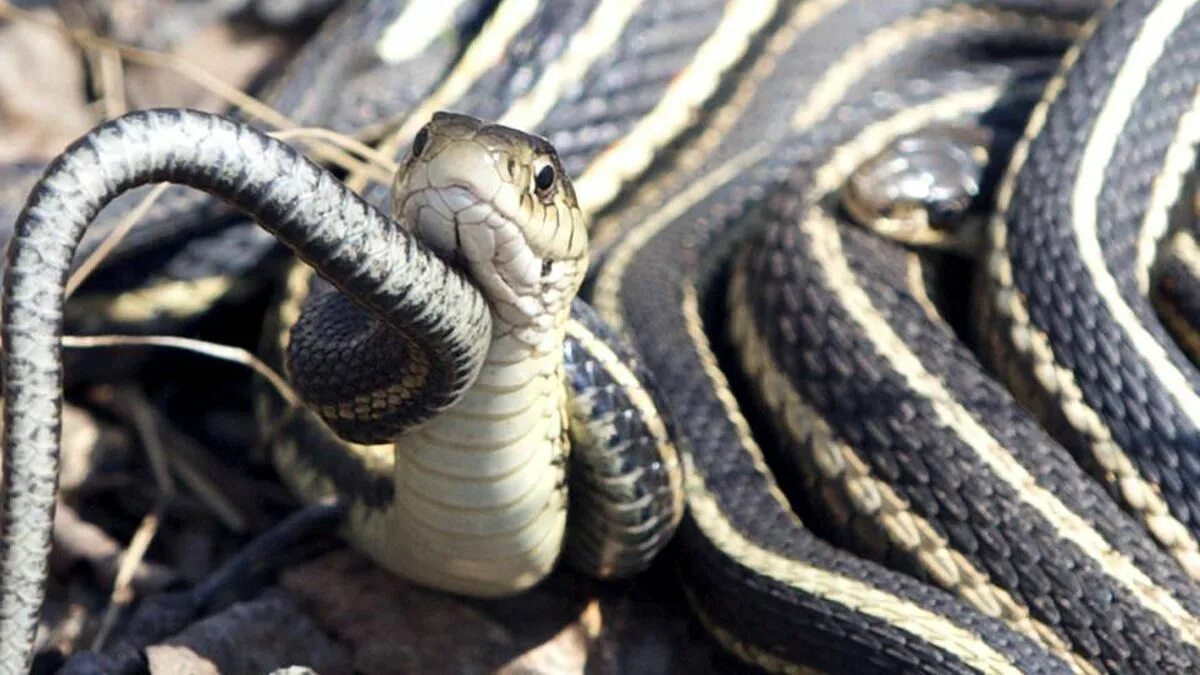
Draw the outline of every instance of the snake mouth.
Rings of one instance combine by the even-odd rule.
[[[521,311],[507,318],[514,321],[525,320],[529,314],[536,314],[538,309],[525,306],[540,279],[541,262],[530,246],[522,227],[493,200],[482,197],[476,187],[452,184],[411,189],[400,204],[403,220],[415,235],[444,259],[464,270],[481,288],[493,304],[511,308],[521,307]]]
[[[430,187],[414,190],[405,198],[402,207],[405,218],[416,235],[442,256],[472,263],[480,263],[491,260],[496,254],[495,232],[515,222],[512,218],[498,209],[490,200],[483,198],[470,186],[452,185],[447,187]]]

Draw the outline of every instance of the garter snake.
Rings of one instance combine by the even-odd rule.
[[[1002,188],[997,213],[989,226],[983,324],[993,361],[1048,429],[1104,482],[1110,493],[1132,512],[1193,577],[1200,576],[1200,548],[1197,543],[1200,478],[1200,379],[1151,311],[1148,276],[1157,246],[1181,202],[1190,211],[1184,188],[1196,159],[1197,54],[1193,37],[1200,29],[1200,9],[1187,2],[1123,2],[1115,6],[1085,46],[1069,55],[1072,67],[1055,83],[1031,124],[1029,140],[1017,147],[1013,170]],[[1085,140],[1069,142],[1053,129],[1074,125]],[[1070,320],[1062,320],[1061,307],[1071,307]]]
[[[664,422],[636,373],[632,355],[607,335],[585,307],[571,307],[587,266],[587,231],[571,184],[553,148],[545,140],[459,114],[439,113],[418,133],[396,179],[393,207],[398,219],[443,256],[458,258],[489,299],[493,310],[491,343],[480,374],[459,402],[411,432],[400,401],[422,398],[422,366],[399,358],[393,339],[367,321],[347,319],[348,304],[327,290],[309,295],[307,267],[297,267],[275,324],[276,359],[286,352],[290,377],[313,411],[274,444],[276,464],[293,488],[313,501],[328,496],[345,497],[351,508],[346,529],[352,542],[385,567],[427,586],[475,596],[509,595],[532,586],[550,572],[562,549],[576,567],[600,577],[624,576],[643,570],[671,537],[682,511],[681,469]],[[345,444],[321,428],[317,415],[338,436],[364,445]],[[281,411],[266,413],[262,426],[271,428]],[[570,536],[565,529],[568,497],[572,503]]]
[[[714,167],[619,241],[598,274],[593,301],[607,319],[625,328],[667,389],[690,459],[687,481],[689,514],[680,529],[678,558],[693,604],[714,636],[738,655],[769,670],[787,672],[810,666],[840,672],[940,669],[1029,670],[1028,652],[1000,645],[1015,645],[933,591],[827,548],[793,514],[798,504],[807,525],[853,550],[947,589],[980,612],[998,618],[1064,667],[1080,672],[1190,672],[1196,668],[1198,598],[1191,579],[1091,482],[980,369],[906,284],[904,252],[843,225],[837,196],[853,170],[906,134],[994,111],[1000,91],[915,69],[897,76],[888,63],[862,79],[890,75],[887,98],[851,88],[811,128],[800,123],[796,138],[761,152],[743,138],[732,161]],[[784,495],[776,486],[757,436],[752,435],[719,362],[726,350],[738,353],[747,387],[770,413],[769,457],[802,475],[797,491]],[[1152,8],[1125,2],[1088,30],[1129,35]],[[733,347],[710,337],[705,324],[718,325],[728,250],[743,247],[727,287]],[[1060,125],[1051,136],[1065,145],[1072,125]],[[797,105],[795,119],[811,120],[811,113]],[[1089,55],[1090,39],[1072,53]],[[1038,234],[1020,240],[1038,248]]]
[[[762,199],[768,186],[781,181],[790,164],[818,162],[824,151],[841,142],[877,149],[897,134],[930,121],[950,122],[985,111],[997,101],[1003,77],[981,87],[973,76],[969,85],[953,77],[919,79],[909,88],[878,75],[864,76],[885,61],[923,55],[921,50],[960,39],[999,42],[1032,30],[1048,49],[1069,32],[1069,20],[1029,20],[1019,3],[997,3],[1006,13],[983,4],[915,3],[859,18],[863,41],[819,36],[826,14],[853,14],[854,3],[812,2],[787,15],[786,26],[814,42],[783,41],[749,70],[761,74],[734,125],[736,131],[698,159],[682,154],[677,161],[713,170],[687,174],[662,173],[659,179],[670,185],[677,174],[698,177],[614,250],[611,271],[601,271],[596,296],[608,315],[632,332],[652,368],[667,380],[673,402],[703,429],[684,429],[692,448],[689,503],[694,512],[685,523],[682,548],[689,553],[690,596],[710,631],[737,653],[769,669],[788,670],[808,662],[827,668],[926,668],[1042,671],[1125,666],[1114,659],[1132,654],[1129,666],[1187,667],[1192,661],[1192,590],[1126,530],[1123,521],[1099,507],[1074,532],[1099,537],[1101,548],[1083,551],[1083,564],[1097,566],[1099,583],[1116,583],[1121,610],[1147,624],[1145,637],[1151,645],[1178,631],[1180,647],[1167,646],[1156,661],[1120,637],[1092,651],[1085,635],[1061,635],[1045,620],[1046,606],[1032,611],[994,588],[983,573],[959,562],[937,569],[937,560],[916,573],[966,581],[945,583],[978,608],[1014,620],[1008,629],[930,588],[832,549],[807,533],[787,508],[736,409],[702,325],[721,253],[733,244],[726,230]],[[821,133],[827,121],[849,118],[882,137],[840,139]],[[807,77],[816,81],[804,108],[789,101],[795,116],[779,116],[777,93],[801,91]],[[747,141],[745,129],[769,130],[758,138],[780,137],[789,126],[798,137],[767,159],[770,142]],[[884,83],[902,90],[893,100],[863,102],[869,90]],[[833,637],[867,648],[851,656],[829,648]],[[801,64],[804,54],[814,72],[776,73],[777,63]],[[624,292],[626,277],[654,291]],[[838,244],[846,249],[871,247],[849,237]],[[796,207],[784,204],[767,209],[778,215]],[[726,456],[713,454],[720,445],[737,450]],[[832,239],[824,233],[823,255],[828,257]],[[1102,556],[1108,566],[1087,560],[1090,553]],[[861,46],[877,36],[874,51]],[[808,197],[791,200],[811,207]],[[629,264],[633,258],[656,263]],[[854,74],[848,86],[840,77]],[[942,554],[922,549],[932,559]]]
[[[288,351],[289,370],[312,408],[342,437],[365,443],[397,439],[394,489],[386,506],[361,498],[352,505],[349,531],[379,561],[426,585],[479,595],[509,595],[539,581],[558,557],[564,535],[567,419],[586,422],[569,434],[586,456],[576,469],[583,498],[573,498],[591,527],[571,539],[573,562],[603,576],[640,571],[666,543],[681,514],[679,463],[650,394],[640,387],[632,352],[615,345],[586,309],[571,305],[586,268],[587,236],[573,190],[552,147],[542,139],[462,115],[442,113],[417,135],[409,160],[397,175],[396,212],[412,233],[390,220],[290,147],[227,119],[188,110],[134,112],[98,127],[67,149],[38,180],[16,224],[5,288],[5,501],[4,592],[0,600],[0,663],[15,673],[25,669],[40,594],[55,483],[62,398],[61,336],[67,268],[89,222],[105,204],[129,189],[162,179],[204,189],[248,212],[290,247],[338,291],[313,294],[298,316]],[[319,460],[305,465],[281,453],[281,467],[299,489],[332,479],[335,489],[354,489],[323,468]],[[418,243],[417,236],[448,257],[458,257],[483,294],[458,270]],[[573,367],[574,402],[565,401],[564,361]],[[396,539],[396,528],[410,531],[411,539]],[[352,263],[366,252],[372,264]]]

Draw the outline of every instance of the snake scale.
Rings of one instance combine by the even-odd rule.
[[[1200,661],[1200,594],[1196,584],[1194,373],[1151,309],[1151,291],[1182,318],[1171,327],[1188,335],[1186,227],[1196,147],[1197,9],[1187,0],[1123,0],[1101,7],[1091,3],[812,0],[774,3],[536,3],[501,1],[461,56],[379,142],[396,152],[413,139],[396,192],[402,229],[281,143],[219,118],[179,112],[136,113],[98,128],[55,162],[35,189],[18,223],[5,290],[5,594],[0,600],[0,661],[20,672],[31,634],[55,474],[62,282],[76,242],[99,205],[130,185],[167,179],[206,189],[250,213],[333,285],[316,284],[287,351],[299,383],[321,341],[295,337],[347,308],[367,307],[369,329],[406,336],[360,350],[359,364],[399,363],[422,376],[338,393],[317,411],[349,440],[373,444],[394,437],[394,427],[359,435],[338,425],[405,402],[400,427],[452,406],[487,361],[487,334],[509,335],[522,304],[489,281],[491,259],[460,233],[479,205],[437,179],[404,189],[427,149],[498,133],[507,149],[484,143],[452,165],[480,162],[515,180],[519,194],[556,211],[555,223],[591,217],[598,265],[583,288],[601,317],[637,348],[603,346],[618,337],[577,304],[574,323],[553,324],[551,379],[576,386],[577,405],[551,413],[562,427],[623,408],[674,437],[682,452],[687,511],[671,549],[694,613],[711,636],[740,659],[774,672],[1195,672]],[[973,342],[1013,393],[999,387],[964,345],[961,317],[937,302],[953,268],[942,256],[858,229],[844,189],[859,169],[921,137],[981,138],[990,177],[969,208],[992,213],[980,246],[962,247],[978,258]],[[387,454],[364,449],[358,454],[329,449],[304,462],[281,461],[285,475],[358,501],[361,524],[381,516],[400,491],[389,488]],[[350,533],[387,566],[449,590],[492,593],[414,572],[388,531],[352,524]],[[505,284],[564,274],[559,259],[543,258],[549,240],[525,233],[538,258]],[[444,106],[540,132],[553,143],[452,115],[424,121]],[[660,420],[636,380],[657,379],[676,426]],[[537,559],[533,576],[508,577],[507,593],[535,582],[557,555]],[[338,365],[315,360],[318,398]],[[312,276],[295,272],[294,311]],[[565,321],[569,297],[559,290],[552,313]],[[511,43],[511,70],[493,69]],[[523,40],[559,31],[570,40]],[[602,385],[605,400],[577,396]],[[647,440],[633,456],[664,447]],[[635,71],[643,84],[622,91]]]

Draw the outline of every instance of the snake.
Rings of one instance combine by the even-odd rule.
[[[33,624],[43,580],[22,581],[23,571],[42,576],[55,483],[62,400],[61,342],[66,273],[88,223],[105,204],[139,185],[166,180],[205,190],[251,214],[332,285],[302,306],[288,336],[288,368],[296,387],[329,430],[348,442],[395,442],[393,467],[359,467],[372,475],[363,482],[341,481],[327,468],[331,453],[371,462],[371,450],[355,456],[353,446],[310,445],[277,453],[280,470],[313,499],[312,483],[332,480],[333,493],[350,501],[349,537],[386,566],[427,585],[470,595],[508,595],[524,590],[548,574],[564,550],[575,565],[606,579],[642,571],[667,542],[682,514],[680,464],[652,395],[641,386],[634,356],[585,309],[571,305],[587,265],[587,231],[572,187],[552,146],[540,138],[458,114],[438,114],[415,138],[409,161],[397,175],[395,212],[408,228],[389,219],[289,146],[227,118],[182,109],[130,113],[90,131],[54,161],[39,180],[19,217],[10,251],[6,363],[6,435],[9,445],[6,497],[5,591],[0,606],[5,668],[28,668]],[[568,437],[579,458],[573,471],[576,534],[566,541]],[[352,494],[393,473],[396,477],[384,502]],[[365,252],[381,266],[358,270],[349,260]],[[50,399],[28,411],[24,397]],[[568,372],[575,397],[567,401]],[[33,306],[39,316],[21,318]]]
[[[872,672],[966,670],[999,672],[1061,667],[1077,672],[1191,672],[1196,666],[1196,591],[1187,561],[1137,512],[1100,487],[1114,476],[1073,460],[1064,439],[1053,440],[961,345],[925,291],[923,258],[850,225],[856,207],[842,196],[858,168],[927,143],[926,126],[941,140],[997,113],[1006,86],[985,86],[989,76],[931,78],[928,69],[897,75],[892,64],[881,64],[814,125],[798,124],[796,139],[757,150],[745,136],[734,139],[740,154],[714,167],[619,241],[598,274],[591,300],[609,322],[626,330],[668,392],[687,451],[688,513],[677,537],[677,559],[692,606],[712,635],[736,655],[771,672]],[[1013,150],[1013,169],[995,190],[996,211],[1048,204],[1060,157],[1047,150],[1021,196],[1010,193],[1038,143],[1077,144],[1083,105],[1099,100],[1089,88],[1108,80],[1081,66],[1118,68],[1134,35],[1159,44],[1171,28],[1188,31],[1188,22],[1153,22],[1164,3],[1119,2],[1085,27]],[[997,619],[1055,662],[1031,664],[1027,644],[980,621],[961,605]],[[1007,245],[1061,256],[1033,224]],[[1041,273],[1040,290],[1052,294],[1047,269],[1072,288],[1063,256],[1023,270]],[[1071,325],[1073,303],[1060,298],[1041,315],[1056,326]],[[1077,117],[1040,128],[1056,102]],[[813,117],[803,103],[773,114],[806,122]],[[1033,370],[1011,368],[1008,379],[1027,388]],[[985,238],[994,247],[1002,216],[995,216]],[[874,76],[887,81],[888,98],[871,91]],[[1145,474],[1159,480],[1175,466],[1166,462]],[[1145,149],[1133,127],[1121,145]],[[995,248],[985,261],[986,276],[996,276]],[[956,595],[958,604],[944,603],[934,586]],[[1159,107],[1164,101],[1143,95],[1138,105]],[[982,327],[980,342],[997,333]]]
[[[429,587],[476,597],[508,596],[530,588],[548,575],[561,555],[579,569],[598,578],[621,578],[644,570],[668,542],[682,514],[681,467],[664,418],[632,351],[604,328],[587,306],[571,302],[587,269],[587,230],[573,188],[552,145],[543,139],[464,115],[442,112],[419,131],[395,179],[393,212],[401,223],[445,258],[457,259],[489,300],[493,318],[488,353],[470,389],[453,405],[415,429],[403,401],[422,401],[426,366],[397,345],[393,331],[382,331],[367,317],[353,318],[350,302],[326,284],[314,286],[309,266],[296,266],[275,320],[274,354],[311,410],[273,443],[276,465],[291,487],[311,502],[334,496],[350,503],[345,531],[353,544],[386,568]],[[284,411],[265,409],[260,426],[271,429]]]
[[[703,625],[733,653],[767,670],[1062,672],[1189,669],[1195,665],[1195,594],[1187,577],[1188,548],[1158,508],[1133,473],[1110,473],[1133,516],[1123,515],[1061,458],[1065,455],[996,388],[970,373],[970,359],[950,345],[946,328],[913,290],[907,297],[885,277],[905,255],[849,228],[835,228],[823,202],[858,163],[927,123],[952,124],[983,115],[998,105],[1020,68],[979,65],[930,77],[924,60],[958,39],[972,46],[951,54],[967,60],[1030,34],[1046,53],[1074,34],[1087,3],[1032,7],[1024,3],[903,3],[871,13],[851,2],[809,2],[786,7],[741,76],[737,115],[706,117],[715,134],[669,140],[705,150],[679,153],[635,191],[629,217],[615,210],[610,221],[642,221],[617,238],[597,275],[592,298],[604,319],[629,333],[681,421],[689,512],[676,539],[689,600]],[[771,342],[821,334],[810,316],[772,315],[761,303],[782,300],[806,300],[856,333],[869,356],[833,356],[831,343],[819,343],[833,370],[893,373],[887,395],[912,397],[897,409],[919,421],[932,415],[930,430],[949,434],[943,448],[957,449],[942,467],[966,493],[957,500],[919,468],[897,466],[895,457],[917,459],[913,444],[864,422],[861,410],[837,408],[799,373],[822,362],[774,352]],[[750,342],[741,359],[748,387],[775,416],[780,445],[821,446],[797,467],[831,496],[833,539],[869,532],[876,551],[837,549],[807,530],[778,485],[720,366],[723,339],[714,345],[705,326],[730,250],[742,250],[730,286],[733,342]],[[1014,196],[1027,158],[1056,155],[1038,145],[1075,137],[1038,127],[1060,109],[1101,98],[1087,95],[1098,80],[1080,65],[1111,64],[1134,37],[1185,25],[1175,3],[1122,2],[1091,24],[1033,114],[1030,135],[1013,150],[1017,170],[999,187],[999,213],[1030,202]],[[54,379],[53,336],[53,297],[26,295],[46,276],[14,269],[6,286],[9,313],[37,305],[42,318],[6,324],[7,363],[6,458],[49,453],[55,423],[44,420]],[[362,270],[336,255],[335,237],[303,237],[291,221],[279,230],[341,290],[361,301],[371,294],[355,276],[408,267],[378,264]],[[22,217],[26,225],[51,213],[63,191],[52,179],[72,175],[73,161],[95,143],[138,132],[117,123],[78,146],[53,168]],[[263,206],[260,183],[236,197],[267,223],[289,213]],[[989,310],[1013,322],[1023,315],[996,300],[1029,299],[1008,285],[989,302]],[[989,529],[1001,507],[1018,510],[1016,531]],[[955,513],[982,513],[979,531],[950,520],[929,520]],[[986,267],[994,282],[1007,281],[1001,254],[992,253]],[[995,218],[988,239],[1007,243],[1011,219]],[[837,273],[845,287],[795,292],[796,283],[825,283]],[[1135,519],[1146,522],[1167,553],[1156,551],[1137,530]],[[848,445],[865,438],[879,446],[900,439],[893,459],[869,445]],[[778,294],[746,295],[751,274]],[[904,568],[906,575],[862,559],[872,555]],[[15,525],[37,525],[7,511],[6,537]],[[976,489],[961,479],[967,465],[981,478]],[[14,247],[14,263],[22,250],[41,264],[42,250]],[[610,200],[627,188],[589,188]],[[1150,70],[1140,52],[1122,61]],[[776,221],[764,227],[744,224],[752,216]],[[1022,323],[1015,336],[1047,330]],[[1024,356],[1037,339],[1013,342]],[[1085,585],[1061,569],[1089,574]],[[12,438],[39,440],[19,449]],[[11,618],[8,592],[0,617]],[[782,333],[756,336],[762,325]],[[1080,408],[1062,408],[1071,422]],[[809,262],[800,272],[790,256]],[[407,243],[396,229],[378,228]],[[1033,191],[1047,181],[1026,179]]]
[[[443,2],[435,13],[427,2],[396,3],[366,0],[350,3],[313,42],[292,69],[295,74],[274,103],[303,120],[341,109],[329,122],[338,129],[364,111],[377,117],[396,111],[405,119],[420,119],[395,91],[466,109],[472,100],[488,102],[487,85],[497,88],[510,111],[496,116],[502,120],[537,127],[547,134],[570,132],[574,137],[556,139],[565,167],[576,167],[599,161],[604,171],[583,171],[580,180],[601,186],[588,192],[607,195],[584,207],[601,209],[652,167],[642,156],[648,139],[659,156],[677,148],[675,141],[701,125],[712,105],[726,94],[723,83],[735,77],[752,53],[758,37],[771,30],[794,9],[794,2],[724,3],[713,0],[691,0],[668,4],[631,1],[576,3],[566,10],[560,3],[507,0],[486,15],[474,13],[477,1]],[[631,390],[630,355],[603,345],[602,329],[582,318],[572,322],[569,356],[581,363],[575,386],[588,385],[602,394],[576,404],[626,429],[637,416],[616,415],[611,403]],[[35,552],[45,541],[16,527],[7,529],[10,555],[3,568],[9,607],[0,612],[6,664],[20,664],[27,628],[9,628],[32,619],[42,582],[26,583],[25,576],[40,577],[44,566]],[[159,248],[164,237],[202,238],[212,225],[177,227],[168,216],[163,226],[141,228],[111,260],[114,267],[144,251]],[[365,74],[358,98],[324,94],[341,81],[340,69],[362,61],[359,54],[341,48],[350,36],[372,35],[372,61],[383,64]],[[42,520],[29,514],[50,507],[44,497],[10,490],[9,516],[37,533]],[[439,39],[446,29],[429,32],[434,39],[410,40],[403,28],[434,17],[457,37],[476,30],[478,38],[459,53],[454,40]],[[497,80],[492,68],[504,58],[511,64],[545,68],[548,76],[528,82],[520,68]],[[134,298],[134,320],[158,311],[163,295],[152,289]],[[611,110],[596,106],[629,86],[640,92]],[[191,282],[215,281],[218,293],[237,274],[217,266],[217,274]],[[597,561],[605,555],[595,542],[581,542],[575,549],[594,549]],[[14,470],[8,477],[26,485],[38,484]],[[424,391],[422,400],[437,399],[437,392]],[[446,56],[459,56],[443,73]],[[652,57],[659,65],[649,70],[642,66]],[[481,25],[472,24],[471,16],[486,16]],[[379,200],[378,192],[367,191],[368,199]],[[10,467],[23,460],[10,454]],[[563,35],[563,39],[543,40],[547,35]],[[220,242],[210,250],[221,256]],[[634,403],[648,408],[636,395]]]

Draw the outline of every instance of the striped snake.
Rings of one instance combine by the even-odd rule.
[[[810,0],[798,3],[730,3],[720,20],[707,24],[665,92],[606,136],[573,135],[567,126],[587,105],[558,105],[569,85],[539,95],[541,80],[507,110],[473,110],[488,103],[485,71],[478,40],[424,103],[434,109],[450,105],[543,132],[557,144],[605,252],[589,293],[600,314],[634,340],[682,424],[688,509],[674,550],[693,609],[711,635],[740,658],[772,671],[1190,672],[1200,658],[1199,600],[1188,494],[1189,369],[1148,311],[1149,268],[1193,165],[1189,32],[1198,24],[1188,2],[1120,2],[1087,26],[1035,110],[998,192],[981,273],[981,344],[1013,389],[1055,437],[1054,441],[974,364],[924,292],[929,259],[845,225],[839,194],[855,169],[925,128],[1011,125],[1027,107],[1029,86],[1077,31],[1090,3],[916,1],[866,5],[852,0]],[[6,505],[19,503],[33,487],[53,486],[54,411],[59,297],[41,267],[66,268],[71,246],[32,225],[62,213],[62,194],[98,195],[131,182],[172,178],[224,193],[290,242],[325,277],[384,321],[412,331],[437,376],[419,398],[446,408],[485,357],[477,344],[488,311],[475,290],[359,202],[345,196],[286,151],[216,120],[183,117],[173,147],[147,148],[101,180],[82,172],[96,147],[142,131],[113,122],[56,163],[24,212],[6,288]],[[237,176],[212,176],[213,157],[181,161],[195,132],[191,125],[265,151]],[[44,554],[45,518],[6,508],[5,577]],[[610,45],[629,46],[638,7],[614,23],[616,2],[601,2],[591,11],[552,16],[609,34]],[[0,603],[5,663],[16,663],[31,615],[23,599],[7,592]],[[536,3],[505,2],[481,32],[514,37],[540,16]],[[581,40],[551,61],[585,73],[602,57]],[[266,182],[269,168],[323,190],[308,203]],[[381,559],[399,560],[391,541],[365,534]],[[364,248],[393,256],[362,267],[352,258]],[[97,205],[68,210],[79,232]],[[168,130],[178,120],[162,113],[143,119]],[[762,412],[738,408],[735,386]],[[1133,188],[1120,208],[1097,205]],[[768,420],[752,434],[748,418]],[[1082,461],[1079,470],[1056,440]],[[444,336],[434,326],[461,327]]]
[[[626,330],[666,388],[688,451],[688,513],[677,537],[679,563],[694,610],[718,641],[749,662],[773,671],[892,672],[898,670],[1193,672],[1198,659],[1197,597],[1188,556],[1132,503],[1122,512],[1100,486],[1045,434],[1012,398],[989,380],[942,319],[924,289],[929,259],[851,227],[842,196],[855,171],[930,129],[952,136],[977,125],[998,126],[1021,96],[1020,67],[996,72],[997,63],[952,64],[941,77],[895,60],[858,63],[853,84],[838,83],[842,96],[815,115],[812,96],[824,83],[779,84],[800,90],[795,105],[771,109],[794,126],[794,136],[770,147],[754,146],[754,126],[731,143],[737,149],[630,229],[598,272],[591,299],[606,319]],[[1090,124],[1105,100],[1089,89],[1110,82],[1095,69],[1136,66],[1179,79],[1180,50],[1129,55],[1137,37],[1162,46],[1164,36],[1194,28],[1170,3],[1124,2],[1091,23],[1032,115],[1029,139],[1015,145],[1013,172],[998,187],[981,287],[991,308],[1041,294],[1043,325],[1094,335],[1098,323],[1072,324],[1087,305],[1062,297],[1092,276],[1060,267],[1076,250],[1069,242],[1051,246],[1035,221],[1022,237],[1001,237],[1011,208],[1046,207],[1065,149],[1047,143],[1073,148]],[[1161,204],[1174,204],[1181,180],[1159,170],[1174,134],[1187,138],[1186,114],[1194,84],[1150,90],[1175,93],[1171,116],[1154,118],[1158,145],[1148,147],[1144,129],[1103,127],[1091,136],[1141,152],[1143,186],[1160,173]],[[1151,505],[1155,490],[1137,491],[1175,469],[1169,461],[1148,470],[1141,485],[1110,469],[1092,473]],[[1006,359],[997,362],[1022,395],[1047,369]],[[987,343],[1011,338],[1028,352],[1032,341],[1015,329],[996,331],[992,311],[979,319]],[[863,54],[884,40],[888,27],[840,35]],[[1127,87],[1116,100],[1164,109],[1162,95],[1137,96]],[[1003,267],[1004,243],[1042,258]],[[1054,399],[1025,399],[1033,410],[1078,412]],[[1136,209],[1127,205],[1128,231],[1141,232]],[[741,409],[733,390],[746,389],[755,406]],[[1127,162],[1112,164],[1111,181],[1126,177]],[[1191,154],[1164,166],[1191,167]],[[840,53],[818,71],[835,72]],[[1123,402],[1135,387],[1103,400]],[[1102,236],[1106,246],[1118,240],[1112,228]],[[862,558],[908,573],[901,577]],[[1003,629],[973,612],[1003,620]],[[766,419],[752,434],[750,420]]]

